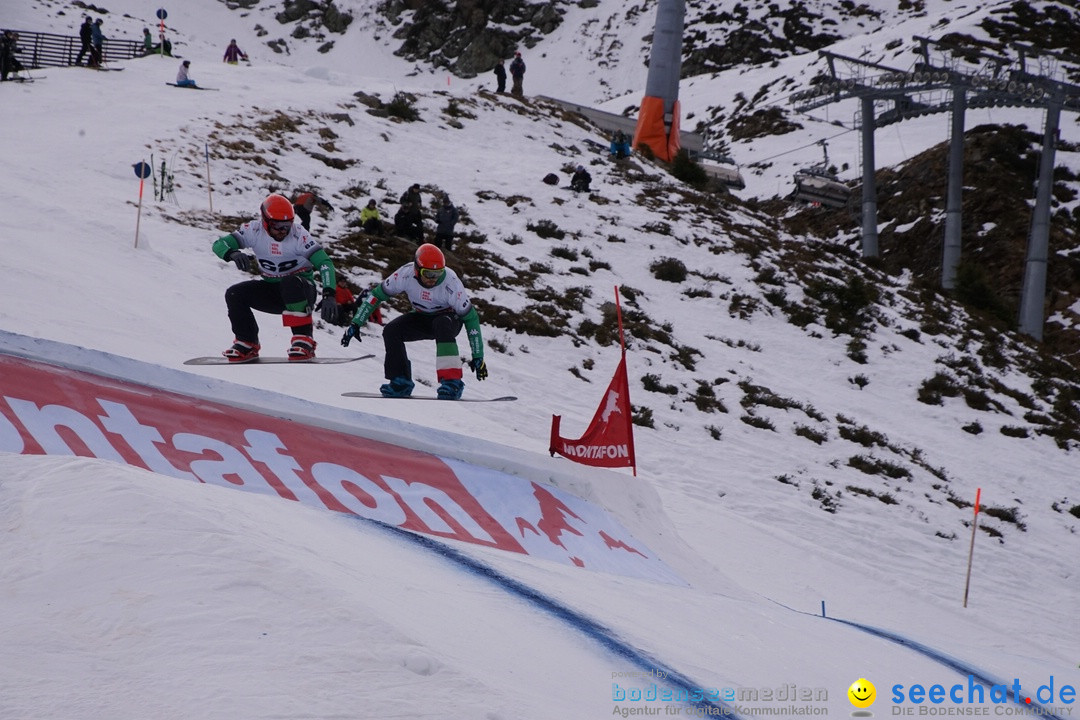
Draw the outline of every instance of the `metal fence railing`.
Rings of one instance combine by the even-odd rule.
[[[57,67],[74,65],[82,44],[79,37],[40,32],[26,31],[8,28],[18,34],[16,57],[26,68]],[[145,55],[142,42],[135,40],[117,40],[105,39],[102,44],[103,58],[104,62],[126,60]]]

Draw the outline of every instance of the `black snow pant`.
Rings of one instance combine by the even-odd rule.
[[[278,283],[265,280],[251,280],[238,283],[228,288],[224,295],[235,340],[258,344],[259,328],[252,310],[283,316],[283,324],[291,328],[293,334],[312,336],[313,328],[310,313],[315,304],[316,290],[314,283],[303,276],[295,275],[282,278]]]
[[[389,380],[399,377],[411,378],[411,366],[407,353],[405,343],[421,340],[435,340],[437,344],[452,343],[456,347],[456,338],[463,326],[462,319],[453,313],[432,315],[416,312],[411,312],[400,316],[389,322],[384,328],[382,333],[385,347],[384,376]],[[455,362],[459,362],[455,350]]]
[[[84,57],[87,53],[91,51],[91,42],[88,40],[83,40],[81,46],[80,50],[77,55],[75,62],[76,65],[81,65]]]
[[[447,232],[436,231],[434,238],[434,244],[441,249],[452,251],[454,235],[453,231]]]

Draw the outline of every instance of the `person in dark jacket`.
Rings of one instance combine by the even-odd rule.
[[[583,165],[578,165],[572,177],[570,185],[571,189],[577,192],[587,192],[590,190],[591,176]]]
[[[236,39],[231,39],[231,40],[224,53],[223,62],[231,64],[238,64],[239,59],[240,60],[248,61],[248,56],[238,46]]]
[[[506,81],[507,74],[503,59],[499,59],[494,69],[494,73],[496,78],[497,86],[496,93],[505,93]]]
[[[79,33],[81,43],[81,47],[76,57],[75,65],[82,66],[84,56],[91,51],[93,23],[91,16],[85,16],[83,24],[80,26]]]
[[[511,92],[515,97],[522,97],[523,93],[523,77],[526,71],[526,67],[520,52],[515,52],[515,57],[509,68],[513,81]]]
[[[0,37],[0,81],[8,81],[8,74],[16,74],[25,68],[16,57],[18,35],[14,31],[6,30]]]
[[[91,43],[90,60],[88,64],[91,67],[99,67],[103,61],[103,42],[105,38],[103,34],[102,27],[103,22],[102,18],[97,18],[91,28]]]
[[[422,198],[421,189],[419,183],[413,183],[403,194],[400,199],[401,205],[415,205],[419,212],[422,208]]]
[[[396,231],[398,235],[418,243],[422,243],[424,234],[422,213],[419,205],[414,203],[401,204],[394,218]]]
[[[435,216],[436,228],[434,239],[434,244],[443,250],[452,251],[455,226],[459,218],[459,211],[452,203],[448,195],[444,195],[442,202]]]

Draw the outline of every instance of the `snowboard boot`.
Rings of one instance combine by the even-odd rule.
[[[457,400],[461,398],[465,386],[463,380],[451,379],[444,379],[441,383],[437,390],[437,395],[440,400]]]
[[[401,398],[405,398],[411,396],[414,386],[414,382],[406,377],[400,376],[393,378],[390,382],[380,386],[380,391],[384,397]]]
[[[221,354],[228,359],[230,363],[243,363],[252,361],[257,359],[259,355],[260,344],[245,341],[235,340],[233,345]]]
[[[292,338],[292,343],[287,353],[290,362],[304,362],[315,358],[315,353],[316,343],[311,336],[303,335],[294,335]]]

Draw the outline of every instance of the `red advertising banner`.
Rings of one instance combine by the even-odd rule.
[[[520,477],[388,443],[188,395],[0,354],[0,453],[83,456],[144,468],[160,475],[269,495],[366,518],[414,532],[603,571],[678,583],[682,580],[603,509],[562,491]],[[613,413],[627,413],[628,406],[614,405]]]

